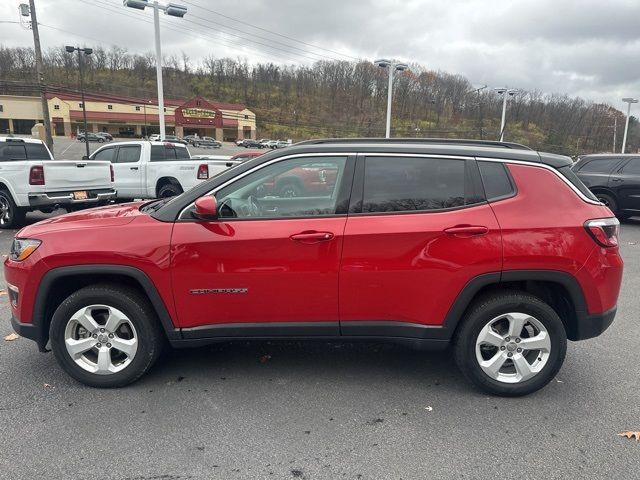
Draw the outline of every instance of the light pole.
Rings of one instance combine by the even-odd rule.
[[[87,124],[86,109],[84,93],[83,80],[83,64],[82,57],[81,53],[88,55],[92,54],[92,48],[83,48],[71,46],[66,46],[65,48],[68,53],[78,52],[79,78],[80,76],[80,87],[82,106],[84,126],[85,138],[86,156],[89,157],[90,153],[89,148],[88,129]]]
[[[166,15],[182,18],[187,12],[187,7],[172,3],[165,5],[160,4],[156,1],[150,2],[147,0],[123,0],[123,5],[134,9],[143,10],[148,6],[152,7],[154,11],[154,27],[155,39],[156,61],[157,89],[159,113],[159,118],[160,140],[164,140],[165,136],[164,102],[163,93],[162,70],[162,58],[160,40],[159,15],[159,10],[163,10]]]
[[[637,99],[628,97],[622,99],[623,102],[628,103],[627,113],[624,133],[621,153],[625,154],[627,136],[629,123],[630,113],[631,104],[633,103],[637,103],[640,101]]]
[[[487,87],[486,83],[484,86],[474,89],[473,89],[466,93],[469,94],[474,92],[477,94],[478,108],[478,125],[480,137],[481,141],[483,138],[483,128],[482,109],[480,93],[483,90],[487,88]]]
[[[389,60],[385,59],[379,59],[374,62],[374,64],[382,68],[389,68],[389,73],[388,86],[386,124],[386,138],[390,138],[391,120],[392,97],[394,72],[397,71],[403,71],[408,69],[408,65],[403,63],[395,63]]]
[[[509,89],[506,87],[501,87],[499,88],[495,88],[496,92],[503,95],[502,117],[501,122],[500,136],[499,140],[500,142],[504,141],[504,133],[506,125],[506,110],[507,100],[508,96],[512,96],[519,92],[514,89]]]

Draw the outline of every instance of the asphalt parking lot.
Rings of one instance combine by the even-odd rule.
[[[640,330],[640,221],[631,220],[622,225],[621,248],[626,267],[618,314],[613,326],[599,338],[569,345],[566,362],[556,379],[544,389],[525,398],[509,399],[486,396],[464,380],[447,352],[433,354],[385,344],[259,343],[233,343],[168,353],[155,368],[138,382],[124,389],[98,390],[82,386],[65,375],[50,354],[39,354],[34,343],[23,338],[9,342],[1,339],[11,331],[7,295],[0,295],[0,440],[0,478],[15,479],[52,478],[79,479],[265,479],[269,478],[338,479],[510,478],[535,479],[640,477],[640,443],[615,435],[624,430],[640,430],[639,374]],[[7,253],[14,231],[0,231],[0,252]],[[30,214],[31,223],[45,216]]]

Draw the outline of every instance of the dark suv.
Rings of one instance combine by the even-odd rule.
[[[572,168],[580,179],[596,196],[599,200],[610,208],[618,218],[625,219],[635,215],[640,215],[640,155],[626,154],[596,154],[581,157]]]
[[[19,231],[4,267],[15,330],[36,342],[42,352],[49,343],[61,367],[74,378],[91,386],[112,387],[134,382],[152,366],[165,343],[178,347],[241,339],[302,339],[392,341],[423,348],[441,349],[453,344],[455,358],[462,372],[486,392],[514,396],[536,391],[553,379],[564,361],[568,340],[581,340],[600,335],[614,320],[623,267],[618,248],[618,221],[572,173],[570,158],[537,152],[515,144],[471,141],[359,139],[312,141],[252,158],[174,198],[106,207],[45,220]],[[305,178],[295,196],[288,189],[266,188],[283,178]]]

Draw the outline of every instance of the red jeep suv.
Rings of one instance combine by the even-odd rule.
[[[20,335],[35,340],[43,353],[49,343],[61,367],[74,378],[93,387],[119,387],[138,379],[153,365],[165,343],[178,347],[241,339],[302,339],[391,341],[434,350],[452,345],[455,359],[464,375],[487,392],[511,396],[527,394],[545,386],[562,367],[568,340],[581,340],[600,335],[614,320],[623,267],[618,248],[618,221],[575,176],[568,157],[536,152],[518,144],[476,141],[351,139],[310,141],[253,158],[172,199],[104,207],[44,220],[19,231],[4,266],[15,329]],[[304,177],[295,192],[264,186],[277,184],[278,179],[299,177],[302,171],[315,176],[323,185],[306,194]]]

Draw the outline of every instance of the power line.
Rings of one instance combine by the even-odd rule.
[[[292,58],[290,55],[306,58],[315,61],[319,59],[302,54],[290,51],[274,46],[269,45],[234,34],[226,32],[221,32],[208,26],[184,18],[183,21],[202,27],[208,30],[214,30],[214,34],[229,35],[235,36],[255,44],[261,45],[267,49],[282,52],[289,56],[285,57],[280,53],[276,53],[269,57],[259,53],[258,54],[266,58],[271,58],[276,57],[287,58],[297,63],[299,59]],[[163,18],[164,28],[183,34],[188,34],[202,38],[203,34],[218,42],[220,42],[227,46],[234,47],[240,46],[249,50],[256,51],[256,49],[250,46],[236,40],[226,38],[222,39],[215,37],[211,33],[198,30],[190,31],[181,30],[172,24],[165,22]],[[146,23],[153,23],[145,17],[138,16],[133,12],[126,12],[115,10],[116,6],[104,0],[95,0],[99,3],[84,1],[83,2],[95,7],[133,19],[143,21]]]
[[[226,15],[214,10],[198,5],[191,1],[183,0],[184,3],[217,15],[241,24],[246,25],[259,30],[293,41],[303,44],[310,47],[322,50],[339,55],[355,60],[359,60],[359,58],[323,47],[319,46],[273,31],[264,28]]]

